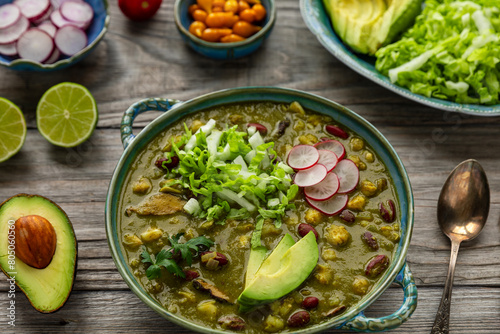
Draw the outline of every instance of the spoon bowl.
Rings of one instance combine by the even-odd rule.
[[[449,333],[449,326],[450,310],[454,273],[459,247],[461,242],[470,240],[476,237],[482,230],[486,222],[489,211],[490,197],[490,191],[486,175],[480,164],[475,160],[470,159],[459,164],[451,173],[444,184],[438,200],[438,223],[443,233],[448,236],[451,242],[451,253],[448,273],[442,298],[435,319],[431,334],[445,334]]]

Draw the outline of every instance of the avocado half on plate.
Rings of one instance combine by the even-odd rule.
[[[9,278],[15,279],[17,286],[21,289],[35,309],[43,313],[51,313],[62,307],[68,298],[73,286],[76,273],[77,253],[77,242],[71,222],[65,212],[56,204],[47,198],[36,195],[19,194],[4,201],[0,206],[0,268]]]
[[[374,55],[379,48],[390,43],[403,32],[411,26],[422,9],[423,0],[359,0],[355,1],[335,0],[323,0],[326,9],[330,16],[334,30],[342,40],[346,44],[355,51],[364,54]]]

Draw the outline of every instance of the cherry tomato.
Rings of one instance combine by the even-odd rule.
[[[161,4],[163,0],[117,0],[122,13],[130,19],[135,21],[139,21],[146,20],[150,18],[155,15]]]

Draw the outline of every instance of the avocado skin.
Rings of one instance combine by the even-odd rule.
[[[394,41],[398,36],[412,25],[417,15],[421,12],[423,0],[355,0],[348,1],[344,0],[323,0],[323,3],[330,17],[334,29],[336,33],[342,40],[346,44],[353,50],[359,53],[373,55],[380,48]],[[371,16],[362,18],[356,17],[353,4],[360,6],[356,12],[365,14],[368,9],[364,8],[368,3],[373,4]],[[342,6],[347,3],[351,4],[351,8]]]
[[[41,308],[34,304],[30,295],[29,287],[19,282],[19,278],[21,273],[17,267],[17,271],[15,283],[25,295],[32,306],[41,313],[53,313],[59,310],[67,301],[73,289],[74,283],[76,278],[78,254],[78,245],[75,233],[72,224],[64,210],[59,205],[47,198],[39,195],[21,193],[9,198],[0,204],[0,218],[2,215],[4,206],[11,201],[15,201],[19,198],[45,201],[48,206],[53,206],[53,208],[64,217],[64,222],[68,224],[66,227],[74,244],[72,248],[74,254],[70,259],[74,264],[71,268],[73,272],[70,274],[71,284],[68,288],[64,299],[59,302],[55,307],[49,308]],[[4,263],[0,260],[0,268],[5,275],[10,279],[12,277],[7,273],[11,271],[3,267]],[[19,215],[19,217],[8,217],[8,219],[13,218],[17,219],[21,216],[36,214],[38,212],[26,212],[26,214]],[[0,239],[0,259],[2,256],[4,251],[2,248],[2,244]],[[7,222],[0,221],[0,231],[2,231],[2,225],[7,224]],[[53,225],[57,236],[59,227]],[[49,266],[43,269],[39,269],[33,268],[33,270],[46,270],[51,267]],[[16,264],[23,261],[16,257]],[[57,247],[54,256],[55,257],[58,251]],[[68,270],[65,270],[64,273],[67,274]]]

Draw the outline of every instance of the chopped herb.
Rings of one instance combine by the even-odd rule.
[[[147,278],[150,280],[161,277],[161,267],[163,267],[170,273],[180,277],[185,278],[185,275],[182,269],[173,257],[177,254],[180,254],[182,258],[189,266],[192,264],[193,258],[199,254],[200,250],[200,246],[206,247],[208,249],[215,243],[204,236],[202,236],[192,239],[184,243],[179,243],[179,240],[184,233],[180,233],[168,239],[171,244],[171,248],[167,250],[163,249],[155,256],[152,257],[143,245],[143,251],[141,255],[143,259],[142,262],[151,264],[146,271]]]

